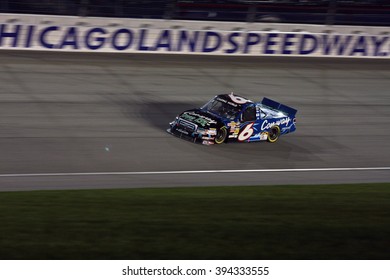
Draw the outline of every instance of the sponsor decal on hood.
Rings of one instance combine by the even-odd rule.
[[[189,112],[185,112],[180,116],[181,118],[199,125],[203,127],[209,126],[213,124],[217,124],[217,122],[216,120],[211,118],[200,112],[195,112],[187,111]]]

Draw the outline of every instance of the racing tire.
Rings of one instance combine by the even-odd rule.
[[[215,138],[215,143],[217,144],[221,144],[225,142],[227,138],[228,134],[227,128],[224,126],[219,129],[218,128],[217,134]]]
[[[267,141],[271,143],[275,143],[279,138],[280,134],[281,130],[280,132],[280,127],[278,126],[273,126],[268,133]]]

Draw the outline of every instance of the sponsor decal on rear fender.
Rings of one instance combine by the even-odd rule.
[[[279,120],[278,121],[270,122],[268,120],[264,120],[264,121],[261,126],[261,130],[267,130],[276,125],[278,126],[282,125],[286,125],[286,126],[291,122],[291,118],[290,117],[286,117]]]

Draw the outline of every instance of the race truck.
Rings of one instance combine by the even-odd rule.
[[[217,95],[203,106],[199,108],[184,111],[175,118],[169,125],[168,132],[181,138],[207,145],[227,143],[232,141],[245,142],[266,141],[273,143],[277,141],[281,135],[287,134],[296,130],[296,117],[297,110],[288,106],[282,104],[265,97],[261,102],[255,102],[235,94],[234,93]]]

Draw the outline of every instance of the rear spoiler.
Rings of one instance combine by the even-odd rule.
[[[262,104],[277,110],[279,110],[286,113],[290,116],[294,116],[297,112],[297,110],[293,108],[287,106],[272,100],[268,98],[264,97],[262,101]]]

